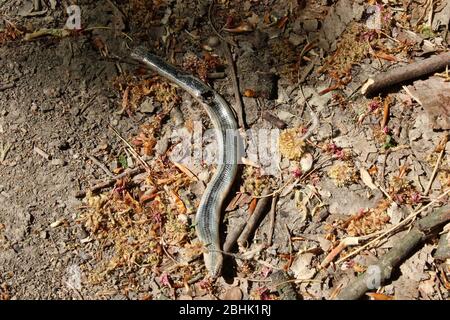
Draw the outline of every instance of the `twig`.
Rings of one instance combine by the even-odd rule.
[[[207,78],[211,80],[218,79],[222,79],[226,77],[226,74],[223,72],[209,72],[211,73],[207,73]]]
[[[269,248],[272,244],[274,231],[275,226],[275,222],[276,208],[278,197],[277,195],[274,195],[272,199],[271,208],[268,215],[270,220],[269,230],[268,239],[268,246]]]
[[[242,232],[245,227],[246,223],[242,223],[239,225],[229,233],[223,246],[223,251],[228,254],[231,250],[235,244]]]
[[[114,178],[115,178],[115,176],[106,166],[93,156],[89,155],[88,154],[88,158],[95,164],[105,172],[109,177]]]
[[[450,231],[447,231],[440,236],[440,238],[437,249],[434,255],[434,259],[438,260],[445,261],[450,258]]]
[[[142,159],[142,158],[128,141],[122,137],[118,131],[111,125],[109,125],[109,126],[117,136],[117,137],[125,143],[128,147],[133,156],[142,164],[149,174],[150,173],[153,172],[147,162]]]
[[[296,179],[293,183],[296,187],[301,181],[305,181],[305,179],[313,173],[320,169],[321,169],[326,166],[321,166],[325,163],[333,159],[330,158],[326,158],[311,170],[299,178]],[[263,195],[259,196],[252,195],[253,198],[260,198],[258,199],[275,196],[280,193],[291,183],[295,176],[291,176],[283,186],[271,193],[267,195]]]
[[[320,265],[321,268],[324,268],[328,266],[328,264],[332,262],[335,258],[338,255],[346,248],[351,245],[358,243],[358,239],[355,237],[348,237],[350,238],[346,238],[339,242],[339,244],[334,248],[331,251],[325,258]]]
[[[418,103],[422,106],[422,102],[415,96],[413,95],[407,87],[408,86],[402,86],[402,87],[409,96]]]
[[[382,129],[387,125],[389,118],[390,109],[390,105],[391,101],[390,102],[389,96],[385,99],[384,103],[383,114],[383,116],[381,124],[381,129]]]
[[[50,160],[51,158],[51,156],[39,148],[35,146],[33,149],[33,151],[42,157],[47,160]]]
[[[424,240],[431,230],[450,220],[450,207],[445,207],[436,210],[429,215],[417,221],[411,231],[394,245],[392,249],[378,260],[376,264],[371,266],[371,270],[377,272],[367,272],[357,278],[344,289],[336,298],[340,300],[354,300],[360,298],[367,291],[371,289],[376,289],[375,287],[369,288],[369,286],[378,286],[382,284],[391,277],[393,269],[399,265],[412,251],[420,242]]]
[[[41,9],[41,1],[39,0],[33,0],[33,10],[36,11],[40,11]]]
[[[237,241],[239,246],[245,247],[251,234],[257,227],[257,225],[261,220],[262,215],[266,212],[266,208],[270,200],[270,196],[259,200],[253,213],[247,221],[243,230]],[[269,189],[267,187],[262,194],[266,196],[269,192]]]
[[[5,85],[0,85],[0,91],[3,91],[7,89],[13,88],[15,85],[15,84],[13,81],[12,83],[4,84]]]
[[[235,96],[235,104],[234,108],[236,112],[238,118],[239,128],[245,128],[244,112],[244,108],[239,88],[239,83],[236,68],[231,51],[230,47],[229,47],[228,43],[223,43],[223,50],[225,54],[228,66],[231,73],[234,94]]]
[[[313,133],[318,126],[319,124],[319,120],[317,115],[313,110],[311,106],[305,96],[303,91],[303,87],[301,85],[299,90],[302,95],[304,101],[305,101],[308,108],[310,112],[311,118],[312,123],[305,134],[301,136],[300,140],[307,140]]]
[[[435,178],[440,164],[443,156],[445,152],[445,149],[442,149],[441,152],[440,152],[437,160],[433,171],[430,177],[430,179],[424,192],[424,195],[428,195],[429,192],[432,186],[432,184]]]
[[[289,228],[287,224],[285,224],[285,226],[287,233],[288,237],[288,241],[289,247],[288,245],[289,251],[289,260],[287,266],[286,265],[285,270],[290,270],[288,269],[292,266],[293,258],[292,250],[293,250],[292,244],[292,240],[291,235]]]
[[[252,197],[254,198],[261,199],[271,197],[276,195],[283,191],[284,189],[285,188],[291,183],[294,178],[293,176],[291,177],[290,177],[286,183],[278,189],[271,193],[266,195],[262,194],[261,196],[257,196],[253,195]],[[300,181],[300,179],[296,179],[294,182],[295,185],[299,183]]]
[[[4,145],[3,141],[1,144],[0,142],[0,164],[5,160],[8,153],[12,145],[11,143],[7,142]]]
[[[114,178],[100,183],[88,189],[91,192],[95,192],[105,188],[113,186],[116,182],[116,181],[125,177],[128,176],[132,177],[136,175],[145,171],[145,169],[141,167],[138,167],[133,169],[129,169],[124,172],[120,174],[115,176]],[[81,198],[85,197],[87,192],[85,191],[80,191],[75,194],[76,199],[77,198]]]
[[[450,52],[446,52],[423,60],[411,63],[405,66],[399,67],[377,75],[373,78],[370,78],[362,88],[360,92],[366,96],[371,96],[391,86],[410,80],[419,78],[426,75],[431,74],[445,68],[448,65],[450,65]]]
[[[427,195],[429,192],[436,175],[443,156],[445,152],[445,148],[450,136],[447,132],[446,132],[440,140],[434,151],[436,152],[440,152],[433,171],[426,189],[423,195]]]

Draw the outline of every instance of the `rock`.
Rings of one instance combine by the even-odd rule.
[[[305,42],[306,38],[307,37],[301,36],[295,33],[291,33],[289,37],[289,42],[291,43],[295,46],[297,46],[304,42]]]
[[[319,26],[317,19],[312,19],[310,20],[305,20],[303,23],[303,29],[307,32],[313,32],[317,30]]]
[[[161,155],[165,154],[168,148],[169,144],[169,137],[167,136],[163,136],[157,143],[155,147],[155,152],[157,155]]]
[[[173,108],[172,108],[170,116],[171,116],[171,119],[173,119],[175,125],[178,126],[182,126],[184,123],[184,118],[182,113],[179,107],[175,107]]]
[[[51,161],[51,165],[56,166],[63,166],[67,163],[62,159],[52,159]]]
[[[203,170],[202,172],[198,174],[198,177],[200,181],[207,182],[209,180],[210,174],[207,170]]]
[[[89,234],[88,233],[83,226],[80,226],[77,230],[77,236],[80,240],[88,238]]]
[[[213,48],[219,45],[220,43],[220,41],[218,37],[214,36],[210,36],[207,41],[207,45],[208,45]]]
[[[49,98],[55,98],[59,96],[60,94],[60,90],[59,88],[55,88],[51,87],[49,88],[45,88],[43,91],[44,95]]]
[[[277,117],[281,120],[287,123],[289,123],[294,116],[295,115],[287,111],[281,110],[280,109],[277,113]]]
[[[292,262],[291,270],[294,274],[295,278],[299,280],[308,280],[312,278],[315,274],[316,272],[315,268],[311,266],[311,263],[314,256],[314,254],[310,253],[303,253],[305,254],[298,255],[295,259],[293,263]]]

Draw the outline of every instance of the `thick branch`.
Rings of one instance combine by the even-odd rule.
[[[450,259],[450,232],[446,232],[441,235],[438,245],[438,247],[434,255],[434,259],[442,261],[447,261],[445,260]]]
[[[450,64],[450,52],[446,52],[435,56],[409,64],[405,66],[399,67],[377,75],[375,77],[368,80],[361,90],[361,93],[366,96],[372,96],[385,89],[393,85],[401,83],[410,80],[416,79],[426,75],[431,74],[443,69]]]

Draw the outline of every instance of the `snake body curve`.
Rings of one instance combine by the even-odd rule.
[[[221,252],[219,231],[222,206],[226,196],[229,192],[237,173],[238,146],[237,135],[238,126],[233,113],[226,101],[213,89],[194,76],[185,73],[153,54],[147,52],[142,48],[136,48],[131,55],[135,59],[143,63],[149,68],[186,91],[196,99],[204,108],[211,120],[216,131],[217,151],[217,170],[208,184],[200,202],[196,215],[196,231],[199,239],[205,245],[204,258],[206,267],[213,278],[220,276],[222,269],[223,257]]]

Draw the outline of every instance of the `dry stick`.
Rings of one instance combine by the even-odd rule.
[[[234,245],[241,234],[246,225],[246,223],[243,223],[239,225],[226,237],[226,240],[223,246],[223,252],[229,254]]]
[[[445,68],[448,65],[450,65],[450,52],[446,52],[423,60],[411,63],[405,66],[399,67],[377,75],[373,78],[370,78],[362,88],[361,93],[366,96],[371,96],[390,86],[406,81],[419,78],[426,75],[431,74]]]
[[[236,112],[238,118],[239,128],[245,128],[244,114],[244,110],[243,103],[239,88],[239,84],[236,70],[236,66],[233,59],[230,47],[227,42],[223,44],[224,51],[231,75],[232,79],[233,89],[235,96],[235,104],[234,108]]]
[[[422,212],[432,205],[445,196],[449,193],[450,193],[450,188],[444,192],[432,201],[415,212],[412,213],[402,221],[385,231],[380,235],[374,239],[357,249],[348,254],[336,262],[338,264],[353,256],[371,245],[381,239],[388,234],[398,229],[414,219]]]
[[[271,199],[270,197],[266,197],[259,200],[253,213],[249,218],[245,224],[245,226],[242,232],[237,241],[239,246],[245,247],[251,234],[256,228],[258,223],[261,219],[262,215],[266,212],[266,208],[269,203]],[[269,189],[267,188],[263,191],[263,195],[267,195],[269,193]]]
[[[211,80],[220,79],[222,79],[226,77],[226,76],[225,72],[209,72],[211,73],[207,73],[207,78]]]
[[[379,284],[383,284],[386,280],[390,279],[393,269],[399,265],[412,251],[420,242],[424,240],[431,230],[450,220],[450,207],[445,207],[436,210],[426,217],[417,221],[411,231],[394,245],[392,249],[378,260],[376,264],[371,266],[371,270],[376,270],[376,273],[371,272],[367,272],[357,278],[344,289],[337,297],[338,300],[352,300],[359,299],[367,291],[371,289],[368,287],[375,283]]]
[[[434,259],[438,260],[445,261],[450,258],[450,231],[446,231],[448,232],[443,233],[440,238],[437,249],[434,255]]]
[[[440,153],[439,154],[438,158],[431,176],[427,186],[424,192],[424,195],[428,195],[429,192],[432,186],[433,182],[435,178],[441,161],[444,153],[445,153],[445,149],[442,149]]]
[[[390,107],[390,100],[389,98],[384,101],[383,117],[381,123],[381,129],[385,128],[385,127],[387,124],[389,119]]]
[[[99,190],[113,186],[116,182],[118,180],[127,176],[133,177],[134,176],[145,171],[146,170],[142,167],[137,167],[139,168],[129,169],[122,173],[116,176],[112,179],[102,182],[88,189],[89,191],[94,192],[99,191]],[[82,198],[86,196],[87,191],[80,191],[75,194],[76,199],[77,198]]]
[[[33,0],[33,11],[40,11],[41,9],[41,1],[39,0]]]
[[[13,81],[12,83],[1,85],[0,86],[0,91],[3,91],[7,89],[13,88],[15,85],[15,84]]]
[[[88,155],[88,158],[95,164],[105,172],[109,177],[114,178],[115,176],[107,167],[96,158],[94,156],[90,155]]]
[[[272,199],[271,208],[268,215],[269,215],[270,222],[268,240],[268,246],[269,248],[272,244],[273,237],[275,225],[275,214],[278,197],[278,195],[274,195]]]
[[[149,173],[153,172],[152,171],[148,163],[142,159],[142,158],[128,141],[122,137],[118,131],[111,125],[109,125],[110,127],[113,131],[118,137],[121,141],[125,143],[130,150],[130,151],[135,158],[138,159],[147,171]]]

